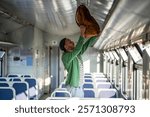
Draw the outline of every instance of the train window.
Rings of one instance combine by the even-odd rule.
[[[136,48],[137,47],[129,47],[128,50],[134,62],[137,63],[142,60],[142,58],[140,54]]]
[[[115,84],[119,83],[118,82],[119,73],[118,75],[119,66],[118,61],[119,63],[119,57],[115,51],[112,51],[112,53],[115,59],[114,63],[116,64],[113,64],[113,68],[112,71],[113,69],[112,74],[112,78],[114,79],[112,79],[116,86],[117,87],[119,86]]]
[[[133,72],[133,63],[134,65],[132,58],[131,60],[131,56],[129,56],[128,63],[128,77],[126,82],[127,84],[126,83],[127,87],[126,93],[129,99],[133,99],[133,75],[134,77]]]
[[[126,95],[129,90],[128,89],[128,74],[127,76],[128,72],[128,63],[127,65],[128,58],[127,54],[123,48],[120,48],[118,51],[119,54],[120,52],[120,57],[123,59],[120,59],[120,64],[121,62],[120,67],[120,76],[118,80],[119,81],[119,85],[121,89],[121,93],[122,91],[123,95]]]
[[[104,74],[108,73],[107,72],[107,59],[104,51],[103,58],[104,56],[103,60],[104,58],[104,64],[103,66]]]
[[[105,52],[106,57],[109,59],[110,59],[110,56],[108,52]]]
[[[120,64],[122,60],[120,58],[120,54],[118,49],[115,50],[117,51],[113,51],[116,53],[113,53],[117,61],[116,62],[116,68],[115,75],[116,73],[115,78],[115,86],[119,91],[121,87],[121,64]]]
[[[144,65],[143,69],[143,73],[142,88],[142,99],[150,99],[150,45],[145,45],[145,48],[143,52],[143,67]]]
[[[138,43],[138,44],[140,48],[142,52],[143,50],[143,44],[142,43]]]
[[[114,78],[115,66],[114,67],[115,58],[112,52],[113,51],[109,52],[110,57],[112,61],[110,61],[109,70],[110,68],[110,76],[109,74],[110,78],[110,82],[114,82]]]
[[[5,52],[4,51],[0,51],[0,58],[2,58],[4,56]]]
[[[128,57],[124,49],[122,47],[121,49],[120,47],[119,52],[123,60],[126,61],[128,60]]]
[[[137,95],[136,99],[139,99],[137,100],[142,99],[143,89],[142,88],[142,84],[143,80],[142,82],[143,78],[142,77],[143,73],[142,69],[138,69],[137,72],[137,74],[136,75],[138,80],[137,81],[137,90],[135,89],[137,92],[136,96]]]
[[[120,53],[120,58],[121,56],[120,63],[120,74],[119,72],[120,76],[118,80],[119,86],[121,90],[121,93],[126,97],[127,92],[129,94],[130,89],[128,87],[128,57],[126,51],[125,53],[125,49],[121,48],[116,51],[119,53]]]
[[[150,47],[147,47],[145,50],[149,57],[150,57]]]
[[[116,51],[119,55],[120,54],[119,49],[116,49]]]
[[[97,72],[100,72],[100,54],[98,54],[97,57]]]
[[[143,60],[139,52],[135,46],[133,47],[128,47],[129,56],[128,63],[128,76],[127,81],[124,81],[128,84],[126,85],[127,87],[127,91],[125,88],[125,91],[127,94],[129,98],[134,99],[141,99],[142,95],[141,81],[142,79],[142,64]]]
[[[117,55],[120,54],[118,49],[115,50],[117,51],[112,51],[112,52],[114,56],[116,61],[114,62],[116,63],[113,68],[114,69],[113,73],[114,72],[113,76],[114,74],[114,79],[113,79],[115,83],[115,86],[119,91],[121,87],[121,63],[120,65],[121,61],[120,56]]]
[[[116,60],[119,60],[119,57],[115,51],[112,51],[113,54]]]
[[[121,75],[122,73],[121,68],[122,70],[121,65],[122,61],[123,60],[119,59],[119,63],[121,63],[117,66],[116,71],[116,79],[115,83],[117,83],[115,85],[119,91],[121,88]]]
[[[106,72],[107,78],[110,78],[110,56],[108,52],[105,53],[106,57]]]
[[[3,65],[2,61],[3,63],[2,59],[5,53],[5,51],[0,51],[0,78],[2,76],[2,72],[3,68],[2,69]]]
[[[109,52],[109,53],[111,60],[114,60],[115,59],[113,54],[111,53],[113,52]]]
[[[139,52],[142,57],[142,51],[143,53],[144,48],[142,43],[138,43],[134,44],[135,46]]]
[[[2,61],[0,59],[0,77],[2,77]]]

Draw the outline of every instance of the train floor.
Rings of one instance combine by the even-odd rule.
[[[46,94],[42,95],[39,99],[40,100],[46,100],[46,98],[50,97],[50,94]]]

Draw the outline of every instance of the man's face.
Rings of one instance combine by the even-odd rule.
[[[64,48],[65,48],[67,52],[72,52],[74,48],[74,42],[69,39],[66,39],[65,42]]]

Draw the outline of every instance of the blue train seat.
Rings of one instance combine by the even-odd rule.
[[[71,97],[71,95],[69,91],[62,89],[64,90],[57,90],[53,91],[53,94],[52,92],[51,97]]]
[[[95,98],[95,94],[94,90],[86,89],[84,89],[84,97],[87,98]]]
[[[10,74],[6,77],[20,77],[18,75],[14,74]]]
[[[92,76],[91,76],[87,75],[89,76],[85,75],[84,78],[92,78]]]
[[[92,73],[84,73],[84,75],[92,75]]]
[[[21,79],[19,78],[13,77],[15,78],[10,78],[9,81],[21,81]]]
[[[94,88],[93,84],[91,83],[84,83],[83,86],[83,88]]]
[[[12,83],[12,87],[15,89],[16,93],[16,100],[28,100],[28,93],[29,87],[27,83],[26,82],[22,82],[16,81]]]
[[[9,87],[0,87],[0,100],[14,100],[15,98],[15,90],[13,88]]]
[[[0,83],[0,87],[9,87],[9,83],[8,85],[7,81],[3,81],[1,82]]]
[[[30,100],[37,99],[38,99],[38,85],[36,79],[32,78],[25,78],[24,81],[26,81],[29,85],[29,98]]]
[[[0,78],[0,81],[8,81],[4,78]]]
[[[93,82],[93,80],[88,78],[86,78],[85,77],[84,82]]]
[[[21,75],[21,77],[31,78],[30,77],[32,76],[30,75]]]

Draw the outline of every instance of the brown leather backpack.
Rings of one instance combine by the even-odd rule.
[[[92,36],[96,36],[100,34],[100,28],[98,24],[94,18],[93,15],[92,17],[89,11],[86,7],[87,6],[81,5],[77,8],[75,19],[78,26],[83,25],[86,27],[85,36],[87,38]]]

